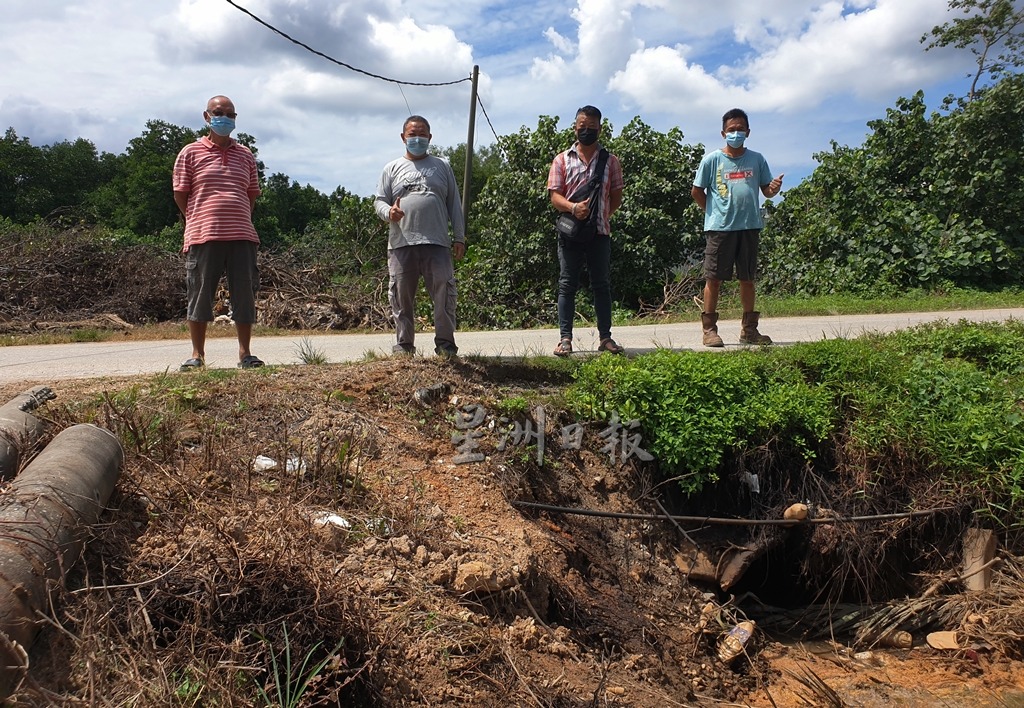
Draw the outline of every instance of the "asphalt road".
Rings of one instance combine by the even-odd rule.
[[[0,347],[0,383],[47,384],[64,379],[126,376],[174,371],[192,352],[186,337],[180,340],[108,342]],[[889,332],[932,321],[998,321],[1024,319],[1024,307],[965,311],[761,319],[760,331],[779,344],[856,337],[868,332]],[[302,363],[301,349],[319,352],[331,363],[358,361],[372,354],[390,355],[394,333],[339,334],[305,336],[254,337],[252,351],[269,365],[293,365]],[[459,332],[456,337],[462,355],[520,357],[551,353],[559,338],[556,329],[534,330]],[[680,350],[718,351],[702,347],[699,322],[616,327],[611,334],[631,355],[665,347]],[[234,337],[218,337],[207,340],[207,366],[217,368],[231,368],[237,365],[237,349]],[[579,356],[594,352],[599,344],[596,330],[591,327],[576,327],[574,347]],[[726,343],[725,351],[738,350],[739,320],[721,320],[719,330]],[[417,344],[422,355],[434,356],[432,331],[417,334]]]

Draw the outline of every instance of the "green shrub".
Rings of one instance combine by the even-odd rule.
[[[831,399],[808,385],[796,369],[757,352],[725,356],[661,350],[632,360],[601,356],[583,365],[565,397],[576,414],[591,419],[606,419],[615,411],[624,420],[640,420],[646,449],[656,457],[665,476],[678,476],[685,492],[698,492],[706,483],[716,481],[727,454],[777,438],[785,439],[808,458],[815,456],[814,448],[833,428]]]
[[[695,493],[718,480],[727,465],[737,460],[746,470],[757,467],[749,455],[767,445],[790,454],[789,462],[779,458],[779,466],[807,465],[822,459],[875,484],[874,507],[885,508],[897,475],[909,475],[949,498],[985,505],[1008,523],[1017,523],[1013,512],[1024,500],[1024,324],[964,323],[923,326],[890,335],[826,340],[766,351],[714,354],[662,350],[632,359],[600,356],[580,366],[565,399],[580,418],[606,420],[615,412],[624,420],[639,420],[646,449],[656,457],[661,475],[678,478],[685,493]]]

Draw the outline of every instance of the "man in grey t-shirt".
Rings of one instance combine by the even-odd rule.
[[[433,303],[435,332],[435,353],[442,356],[456,356],[458,350],[454,340],[456,324],[456,284],[452,256],[460,261],[465,253],[465,227],[459,191],[452,169],[446,160],[426,154],[431,137],[428,120],[414,114],[405,120],[401,136],[405,147],[405,155],[385,166],[376,189],[374,206],[379,217],[389,223],[388,259],[389,273],[389,300],[395,320],[397,341],[393,349],[394,353],[415,354],[414,334],[415,295],[421,276]],[[449,223],[453,237],[449,235]]]

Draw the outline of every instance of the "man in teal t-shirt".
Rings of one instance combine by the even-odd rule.
[[[722,280],[732,280],[734,274],[740,283],[740,298],[743,311],[740,342],[748,344],[771,344],[771,338],[758,332],[759,313],[754,310],[755,299],[754,280],[756,275],[759,234],[763,224],[760,212],[758,191],[768,198],[776,196],[781,190],[783,174],[773,179],[765,158],[761,154],[743,147],[750,132],[747,113],[735,107],[723,116],[722,135],[726,142],[725,147],[705,155],[698,168],[690,195],[705,213],[704,229],[707,242],[703,267],[705,279],[704,306],[702,314],[703,345],[713,347],[725,346],[717,327],[718,317],[717,306]]]

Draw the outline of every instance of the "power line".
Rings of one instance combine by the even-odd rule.
[[[501,144],[501,141],[493,125],[481,99],[478,94],[477,101],[491,131],[495,138],[495,144],[501,153],[507,158],[507,156]]]
[[[224,0],[229,4],[250,17],[257,22],[291,42],[324,59],[355,72],[380,80],[401,85],[422,86],[446,86],[458,84],[467,81],[471,81],[471,77],[467,77],[457,80],[446,82],[418,82],[404,81],[379,75],[357,68],[323,53],[294,38],[265,21],[232,0]]]

